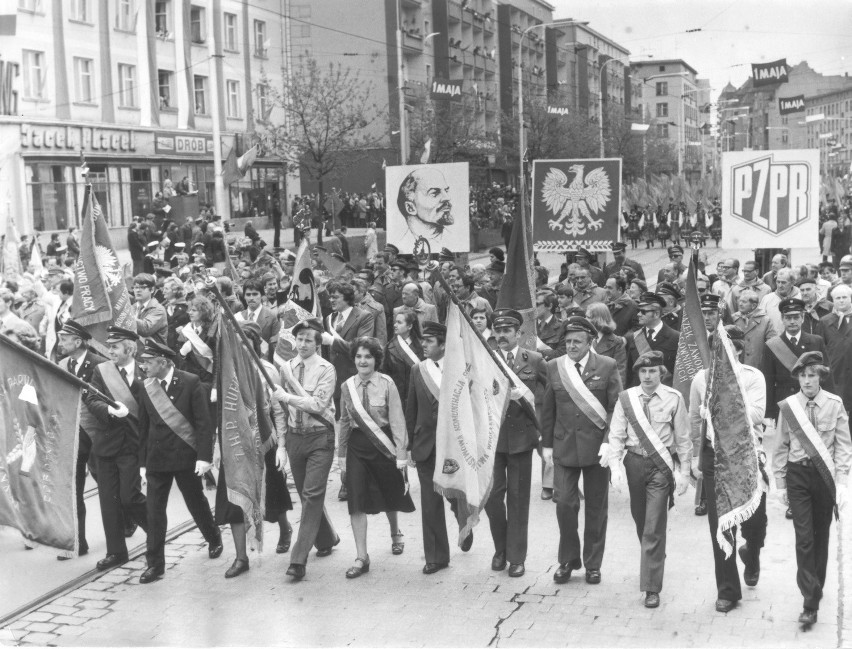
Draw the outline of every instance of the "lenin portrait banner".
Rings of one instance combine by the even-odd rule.
[[[621,200],[621,159],[577,159],[571,160],[537,160],[533,162],[532,181],[532,212],[534,249],[539,252],[560,252],[573,251],[583,248],[595,252],[611,251],[612,244],[618,237]]]
[[[819,222],[818,214],[819,192],[819,149],[750,151],[726,152],[722,154],[722,248],[801,248],[814,246],[818,240]]]
[[[401,166],[388,166],[385,171],[386,179],[387,242],[396,245],[403,254],[420,253],[438,253],[444,246],[454,253],[470,252],[470,236],[469,177],[468,162],[458,163],[425,164]]]

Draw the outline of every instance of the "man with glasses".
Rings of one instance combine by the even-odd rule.
[[[778,272],[782,269],[787,267],[789,262],[787,256],[784,254],[776,254],[771,261],[771,270],[765,274],[762,279],[769,286],[772,291],[776,290],[776,279]]]
[[[739,260],[732,258],[728,258],[721,262],[717,266],[717,270],[721,273],[719,277],[713,284],[711,289],[713,293],[721,297],[726,303],[730,302],[728,298],[733,286],[738,283],[739,273]]]
[[[686,272],[686,267],[683,263],[684,251],[682,247],[678,245],[672,245],[667,250],[670,262],[675,265],[671,270],[674,274],[674,279],[666,279],[664,275],[664,269],[661,269],[658,273],[657,282],[669,281],[671,282],[675,281]]]
[[[668,326],[661,320],[662,309],[666,306],[666,301],[662,296],[655,293],[646,292],[641,297],[638,304],[640,329],[626,335],[628,362],[628,381],[631,387],[639,384],[638,377],[633,370],[634,365],[640,356],[651,351],[659,351],[663,353],[664,364],[668,372],[663,381],[665,385],[671,385],[678,345],[679,333]]]
[[[737,311],[738,305],[738,295],[745,289],[750,289],[758,295],[758,301],[773,290],[764,282],[760,276],[757,262],[750,260],[743,263],[743,280],[738,284],[732,287],[729,295],[728,306],[731,312]]]

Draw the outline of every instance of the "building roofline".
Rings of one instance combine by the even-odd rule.
[[[806,102],[812,102],[817,100],[821,100],[832,96],[841,94],[848,93],[852,94],[852,79],[850,79],[850,84],[848,87],[835,90],[819,94],[820,95],[806,96],[805,98]]]
[[[610,44],[613,48],[623,52],[628,56],[631,54],[630,50],[615,41],[611,38],[602,34],[594,29],[585,24],[578,23],[573,25],[567,26],[573,28],[579,28]],[[629,60],[623,63],[629,65]]]
[[[696,70],[682,59],[654,59],[650,60],[631,63],[631,67],[642,67],[651,65],[672,64],[681,64],[694,74],[696,75],[700,74]]]

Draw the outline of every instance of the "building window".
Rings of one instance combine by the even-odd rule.
[[[159,105],[161,109],[166,109],[172,107],[171,97],[172,93],[172,86],[173,74],[171,71],[163,70],[158,70],[158,81]]]
[[[93,71],[93,60],[84,58],[74,57],[75,83],[75,94],[77,102],[90,103],[94,102]]]
[[[787,131],[784,131],[782,134],[782,142],[783,144],[787,144],[789,141],[789,139]]]
[[[92,18],[90,4],[90,0],[72,0],[71,5],[71,19],[82,22],[91,22]]]
[[[656,96],[668,96],[668,86],[667,82],[656,82]]]
[[[240,118],[239,82],[235,80],[226,80],[227,117],[232,118]]]
[[[665,72],[666,70],[666,66],[664,65],[660,65],[659,68],[659,72]]]
[[[254,52],[256,57],[266,58],[267,52],[266,21],[254,20]]]
[[[668,103],[656,103],[656,117],[668,117]]]
[[[27,11],[37,13],[43,13],[42,2],[41,0],[18,0],[18,8]]]
[[[226,13],[224,15],[224,49],[233,51],[237,51],[237,18],[236,14]]]
[[[168,0],[157,0],[155,4],[155,12],[154,16],[155,26],[155,30],[158,36],[164,38],[170,36],[170,23],[169,16],[170,4]]]
[[[23,86],[25,98],[36,99],[46,99],[44,90],[46,77],[45,62],[45,57],[44,52],[28,50],[23,50],[23,65],[24,75]]]
[[[205,32],[205,16],[203,7],[191,6],[190,13],[190,19],[191,41],[197,44],[204,44],[206,35]]]
[[[207,77],[195,75],[194,78],[194,92],[195,114],[204,115],[208,114],[206,98],[207,90]]]
[[[262,84],[258,84],[256,87],[257,99],[257,120],[263,120],[267,119],[270,109],[268,93],[268,89],[266,85]]]
[[[119,106],[126,108],[133,108],[137,107],[136,96],[135,66],[124,64],[118,64],[119,84]]]
[[[123,31],[135,31],[135,13],[133,5],[133,0],[117,0],[116,24],[116,28]]]
[[[657,133],[658,137],[665,138],[669,138],[669,126],[666,122],[661,124],[656,124]]]

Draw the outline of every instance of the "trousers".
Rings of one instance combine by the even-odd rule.
[[[585,565],[587,570],[600,570],[604,553],[608,518],[609,468],[596,465],[581,467],[567,467],[554,463],[554,500],[556,504],[556,512],[560,533],[558,560],[560,564],[571,564],[575,569]],[[585,506],[585,521],[581,563],[581,547],[578,533],[580,502],[578,483],[582,473],[584,484]]]
[[[147,532],[147,501],[141,490],[138,459],[136,455],[128,454],[111,457],[95,457],[98,473],[98,486],[102,520],[105,534],[107,554],[127,554],[127,548],[124,532],[126,519],[130,519]]]
[[[444,497],[434,490],[433,476],[435,469],[435,454],[425,461],[418,461],[416,465],[420,485],[421,511],[424,551],[426,563],[449,563],[450,553],[444,506]],[[458,520],[458,505],[456,499],[449,499],[451,510]]]
[[[532,450],[524,452],[513,454],[497,452],[495,456],[492,491],[485,507],[496,552],[505,552],[509,564],[521,564],[525,562],[527,551],[532,465]]]
[[[624,463],[629,491],[631,512],[641,546],[640,555],[640,591],[660,593],[662,589],[666,551],[666,529],[670,486],[668,478],[658,469],[651,458],[629,452],[625,454]]]

